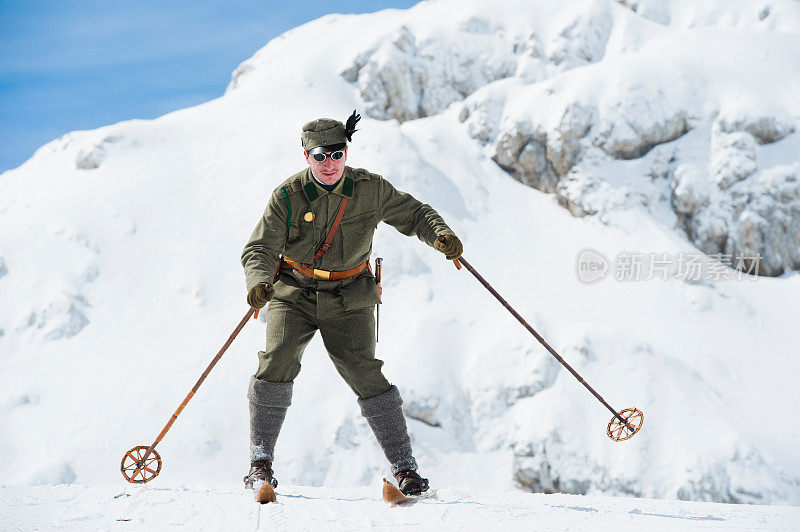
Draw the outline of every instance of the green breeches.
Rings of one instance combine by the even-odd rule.
[[[254,378],[269,382],[292,382],[300,372],[303,352],[319,328],[326,349],[337,371],[360,399],[367,399],[386,392],[392,387],[381,371],[383,362],[375,357],[375,320],[372,306],[345,312],[332,318],[319,319],[304,311],[297,305],[273,299],[268,306],[266,314],[266,350],[258,352],[259,366]]]

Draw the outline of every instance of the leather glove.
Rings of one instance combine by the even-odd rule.
[[[247,302],[252,308],[261,309],[271,300],[274,294],[274,290],[270,284],[266,283],[258,283],[250,289],[247,295]]]
[[[444,234],[438,236],[434,243],[434,248],[446,255],[447,260],[454,260],[461,256],[463,252],[463,245],[457,236],[453,234]]]

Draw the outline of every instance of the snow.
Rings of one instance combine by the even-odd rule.
[[[392,507],[383,502],[378,487],[339,488],[283,487],[277,503],[261,505],[252,502],[252,493],[244,494],[240,487],[190,488],[181,486],[173,488],[64,485],[43,487],[0,487],[0,506],[4,529],[129,530],[171,530],[177,528],[193,530],[393,530],[400,529],[445,530],[633,530],[796,530],[800,528],[800,508],[784,506],[748,506],[689,502],[554,494],[548,495],[489,491],[482,493],[456,488],[439,489],[435,496],[404,507]],[[49,501],[45,506],[36,503],[42,500]]]
[[[260,519],[257,507],[230,518],[236,511],[207,504],[214,496],[233,502],[244,496],[232,486],[248,469],[247,383],[264,340],[264,320],[248,323],[158,448],[165,465],[158,479],[139,491],[124,484],[117,467],[125,450],[153,440],[246,310],[240,252],[275,185],[304,166],[297,139],[303,122],[318,116],[346,118],[353,109],[366,109],[347,164],[371,169],[437,209],[465,243],[465,257],[613,407],[643,410],[645,428],[630,441],[615,444],[604,435],[610,414],[471,277],[425,246],[382,225],[376,233],[373,255],[385,258],[379,356],[405,400],[413,446],[422,471],[442,496],[373,523],[387,527],[427,508],[443,523],[471,528],[471,518],[508,519],[510,529],[533,516],[554,527],[599,525],[787,527],[794,509],[695,505],[685,500],[780,505],[800,505],[799,415],[796,383],[800,278],[797,272],[798,114],[800,8],[796,2],[688,1],[499,2],[437,0],[402,11],[326,16],[278,37],[237,68],[224,97],[150,121],[130,121],[66,135],[40,148],[26,164],[0,175],[0,472],[8,502],[15,520],[53,519],[37,502],[59,499],[87,526],[106,527],[119,516],[143,521],[175,500],[177,524],[188,524],[202,508],[214,519]],[[357,527],[388,467],[349,390],[330,364],[319,337],[309,345],[276,453],[276,475],[294,498],[261,513],[303,528],[342,511],[342,527]],[[587,285],[576,276],[576,258],[588,247],[610,259],[632,252],[686,254],[714,248],[722,236],[746,251],[769,251],[772,277],[690,281],[674,277],[627,283],[610,277]],[[364,503],[290,512],[308,496],[365,499]],[[337,54],[303,53],[321,35],[328,35]],[[647,514],[715,516],[732,521],[676,521]],[[586,497],[530,495],[525,491],[585,493]],[[417,81],[389,66],[406,60]],[[593,508],[598,512],[568,511],[547,504]],[[458,46],[465,36],[477,36],[481,46]],[[477,487],[497,495],[476,502]],[[132,494],[109,503],[109,492]],[[375,93],[375,82],[396,83]],[[538,165],[550,173],[522,173]]]

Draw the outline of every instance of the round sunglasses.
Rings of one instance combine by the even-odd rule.
[[[319,153],[311,154],[315,161],[320,162],[324,162],[329,155],[332,160],[339,160],[344,157],[345,151],[343,150],[338,150],[333,152]]]

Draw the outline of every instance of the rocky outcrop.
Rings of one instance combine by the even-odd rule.
[[[705,174],[700,169],[693,165],[689,164],[682,164],[675,169],[672,175],[671,186],[673,195],[672,200],[673,207],[675,211],[679,216],[692,217],[708,205],[709,199],[711,192],[711,186]]]
[[[553,192],[558,179],[556,171],[547,156],[547,137],[546,133],[531,134],[525,133],[515,127],[500,134],[495,142],[493,160],[516,179],[524,184],[545,192]]]
[[[473,16],[460,23],[446,39],[420,37],[404,25],[373,49],[360,54],[339,74],[346,80],[357,85],[367,114],[374,118],[404,121],[433,115],[442,111],[453,102],[460,101],[493,82],[515,75],[529,82],[541,80],[553,73],[579,67],[602,59],[613,27],[613,21],[607,5],[601,2],[592,2],[587,10],[581,10],[564,20],[560,28],[544,41],[535,32],[520,37],[484,18]],[[234,82],[240,75],[234,73]]]
[[[631,100],[624,100],[625,109],[614,120],[604,121],[598,125],[599,145],[607,154],[616,159],[633,159],[641,157],[657,145],[672,141],[686,133],[689,129],[687,114],[684,110],[654,109],[658,105],[656,97],[652,99],[641,99],[639,104],[631,104]]]
[[[459,32],[469,34],[453,41],[420,40],[404,25],[376,48],[358,56],[353,64],[340,73],[347,80],[357,84],[367,115],[379,119],[395,119],[401,122],[438,113],[451,103],[462,100],[471,93],[493,81],[510,76],[515,72],[516,63],[513,51],[506,45],[502,35],[498,35],[488,21],[474,18],[463,23]]]
[[[406,416],[410,418],[415,419],[433,427],[441,427],[441,422],[437,412],[440,402],[439,397],[421,396],[411,395],[404,400],[403,411]]]
[[[564,444],[557,432],[553,432],[540,441],[514,444],[513,475],[515,483],[521,488],[536,493],[564,493],[585,495],[597,491],[618,496],[651,497],[651,493],[639,481],[626,479],[625,475],[613,474],[586,457],[571,455],[564,451]],[[736,451],[728,460],[720,460],[703,468],[689,468],[687,479],[671,493],[667,490],[661,492],[661,496],[675,497],[681,500],[686,500],[741,504],[764,504],[774,493],[769,489],[765,494],[743,486],[739,472],[745,470],[769,469],[759,454],[752,448],[747,451]]]
[[[558,433],[553,433],[544,440],[518,445],[514,447],[513,472],[513,479],[518,486],[534,493],[565,493],[585,495],[592,484],[588,478],[581,479],[572,477],[568,474],[560,474],[557,469],[563,457],[558,456],[562,444]],[[574,456],[570,461],[574,462]]]
[[[82,149],[78,152],[75,161],[75,165],[77,169],[86,170],[91,170],[99,168],[103,163],[107,157],[108,151],[112,145],[122,140],[122,136],[110,135],[104,138],[100,141],[88,148]]]
[[[544,192],[555,192],[559,180],[568,173],[580,158],[582,151],[581,141],[586,137],[596,116],[596,110],[575,103],[566,107],[557,127],[549,130],[526,121],[511,122],[500,130],[494,141],[494,152],[492,159],[519,181]]]
[[[800,218],[797,162],[760,170],[758,155],[761,146],[782,140],[795,131],[793,123],[786,116],[727,109],[702,128],[703,133],[693,141],[677,142],[692,129],[687,110],[669,110],[658,92],[633,91],[635,97],[611,110],[573,102],[564,106],[562,116],[555,126],[549,127],[524,115],[517,118],[506,116],[498,125],[482,107],[498,107],[497,101],[485,96],[468,98],[461,118],[475,139],[492,147],[494,161],[519,182],[548,193],[555,193],[559,203],[576,216],[594,215],[611,210],[643,206],[656,209],[662,204],[674,212],[679,227],[699,249],[710,255],[721,255],[727,265],[759,275],[774,276],[800,268]],[[613,160],[642,160],[640,183],[620,185],[594,169]],[[707,160],[697,156],[702,134],[707,135]],[[662,146],[668,149],[650,155],[651,150]]]
[[[104,147],[101,145],[97,145],[88,150],[81,150],[77,155],[75,162],[76,168],[82,170],[90,170],[99,168],[105,158],[106,154]]]
[[[547,46],[547,56],[551,62],[563,68],[572,68],[601,60],[605,54],[606,44],[609,38],[613,25],[613,20],[605,4],[598,2],[594,2],[589,5],[587,10],[580,13],[576,18],[567,21],[550,41]]]
[[[752,111],[738,107],[731,107],[720,113],[714,124],[715,132],[729,134],[740,132],[749,133],[760,144],[767,144],[779,141],[787,135],[795,131],[795,127],[790,117],[782,111],[777,109]]]
[[[706,199],[692,202],[692,208],[684,208],[685,213],[681,222],[689,237],[703,252],[712,255],[724,255],[733,265],[758,275],[777,276],[789,271],[800,269],[800,162],[792,165],[781,165],[762,172],[750,179],[739,182],[723,192],[717,190],[714,201],[709,200],[709,183],[703,183],[700,177],[683,185],[682,195]],[[683,206],[685,201],[674,199],[672,203]]]
[[[547,128],[542,124],[520,119],[516,121],[507,118],[503,126],[499,127],[492,143],[494,149],[493,160],[517,180],[544,192],[555,192],[560,203],[577,216],[593,215],[599,210],[586,201],[585,194],[603,186],[602,179],[596,180],[584,169],[578,170],[579,164],[586,159],[597,160],[604,157],[625,160],[643,157],[655,147],[672,141],[688,132],[689,124],[686,111],[668,112],[666,108],[654,113],[655,102],[643,103],[639,107],[629,103],[627,109],[619,109],[610,114],[590,105],[574,102],[565,106],[560,119],[554,127]],[[491,127],[472,129],[482,143]],[[651,168],[650,174],[666,177],[668,170],[662,163],[658,169]],[[468,112],[467,123],[478,111]],[[648,111],[639,116],[636,109]],[[651,100],[659,99],[656,93]],[[464,106],[469,109],[473,102]]]
[[[716,129],[712,133],[709,165],[709,173],[712,181],[721,189],[726,189],[735,183],[749,177],[757,170],[756,157],[756,142],[753,136],[747,132],[736,132],[726,133]]]

